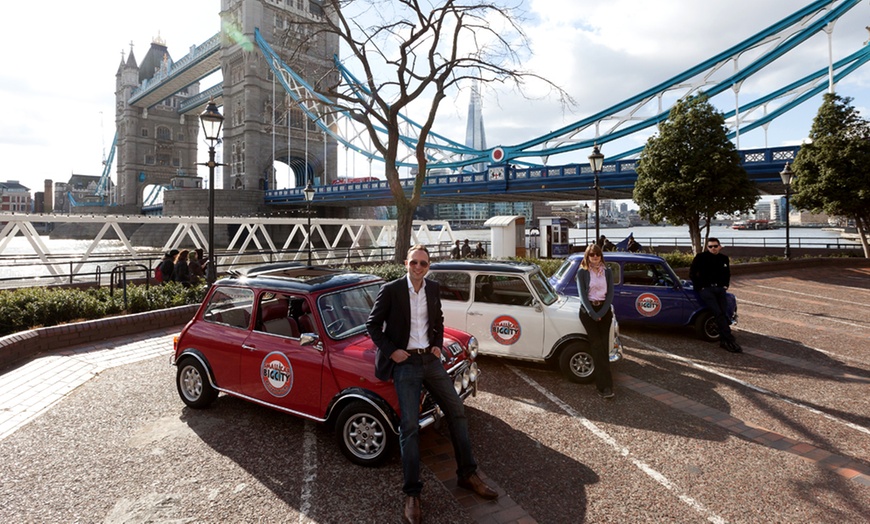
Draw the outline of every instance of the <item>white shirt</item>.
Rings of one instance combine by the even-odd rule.
[[[428,335],[429,329],[426,289],[425,279],[419,292],[415,291],[414,287],[409,276],[406,276],[409,290],[411,314],[410,331],[410,335],[407,349],[428,348],[430,344]]]

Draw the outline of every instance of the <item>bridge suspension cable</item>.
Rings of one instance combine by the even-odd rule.
[[[512,146],[502,146],[506,161],[519,165],[536,166],[541,164],[531,159],[541,159],[545,165],[549,157],[611,142],[654,126],[668,117],[669,107],[665,107],[665,100],[678,100],[704,93],[711,98],[730,89],[735,92],[736,108],[724,114],[734,137],[767,124],[824,90],[826,75],[830,86],[866,63],[870,58],[870,46],[865,46],[849,56],[762,97],[739,105],[739,90],[744,82],[819,33],[827,32],[830,39],[833,24],[861,0],[816,0],[752,36],[703,62],[651,88],[620,103],[549,133]],[[282,86],[310,120],[345,147],[369,159],[383,161],[368,137],[366,129],[355,121],[352,114],[315,90],[280,58],[257,31],[256,42]],[[445,169],[455,171],[489,161],[492,149],[480,150],[471,148],[432,132],[426,146],[430,169]],[[405,148],[398,157],[398,166],[415,167],[414,150],[419,140],[419,124],[402,114],[401,140]],[[342,78],[344,88],[364,105],[368,100],[367,88],[335,57],[335,64]],[[616,160],[636,156],[642,147],[609,154],[608,159]],[[739,61],[747,57],[750,62],[741,67]],[[760,117],[753,117],[758,110],[764,112]],[[386,133],[385,129],[375,127],[379,133]],[[733,64],[733,70],[727,71],[728,64]]]

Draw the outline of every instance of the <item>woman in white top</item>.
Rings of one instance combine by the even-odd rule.
[[[580,312],[580,319],[587,333],[591,354],[593,358],[595,383],[600,397],[607,399],[613,398],[612,379],[609,363],[609,340],[613,314],[611,308],[614,292],[611,270],[605,265],[601,247],[595,244],[587,246],[581,265],[576,274],[576,280],[582,305]]]

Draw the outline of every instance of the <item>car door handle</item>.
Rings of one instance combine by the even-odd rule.
[[[483,314],[484,313],[477,312],[473,312],[473,311],[466,314],[469,316],[482,316]]]
[[[244,344],[243,343],[242,348],[251,351],[255,351],[257,347]]]

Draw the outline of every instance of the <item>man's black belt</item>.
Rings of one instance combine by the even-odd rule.
[[[414,354],[421,355],[430,353],[430,348],[410,348],[405,350],[410,354]]]

